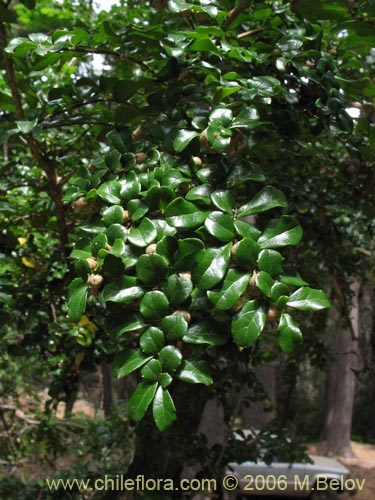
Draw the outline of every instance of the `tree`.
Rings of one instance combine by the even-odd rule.
[[[321,0],[318,11],[309,0],[293,2],[239,2],[233,9],[230,1],[193,1],[131,3],[98,16],[94,26],[76,19],[71,27],[14,38],[7,44],[6,25],[1,23],[3,65],[6,84],[0,96],[8,111],[2,134],[8,151],[17,151],[25,142],[44,182],[43,188],[55,206],[50,228],[58,237],[59,256],[74,246],[69,256],[75,260],[75,276],[69,286],[69,324],[61,304],[60,326],[87,349],[73,353],[90,366],[95,362],[112,362],[117,378],[136,372],[138,384],[129,401],[129,415],[138,423],[135,459],[128,474],[178,478],[184,464],[197,455],[201,445],[195,435],[207,397],[217,396],[223,404],[225,419],[230,422],[238,406],[237,392],[249,384],[256,400],[260,395],[252,368],[274,358],[278,350],[290,353],[301,346],[302,333],[298,325],[307,311],[324,309],[330,305],[320,288],[328,282],[315,273],[316,288],[311,288],[296,271],[296,262],[310,275],[303,260],[316,263],[320,255],[312,245],[324,248],[324,266],[340,244],[319,207],[319,193],[313,185],[324,167],[329,172],[318,185],[330,202],[331,218],[340,210],[331,203],[343,181],[343,156],[362,154],[366,159],[361,167],[370,175],[368,158],[372,143],[358,142],[356,132],[371,136],[363,121],[355,126],[345,108],[359,90],[365,107],[374,94],[374,85],[367,74],[358,75],[354,66],[368,50],[350,55],[345,46],[346,67],[339,71],[331,35],[348,31],[352,35],[343,37],[349,43],[367,33],[371,5],[362,14],[339,0],[332,9]],[[98,77],[85,71],[82,63],[94,54],[104,55],[111,66]],[[197,458],[217,474],[228,455],[225,446],[208,461],[208,453]],[[290,211],[298,213],[307,232],[306,246],[294,248],[302,239],[302,228]],[[14,21],[12,10],[4,4],[5,22]],[[59,277],[58,290],[64,292],[67,275]],[[317,219],[324,229],[316,242]],[[368,195],[363,198],[363,211],[369,207]],[[31,9],[34,2],[24,2]]]

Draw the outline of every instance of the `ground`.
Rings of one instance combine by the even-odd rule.
[[[362,491],[358,491],[353,500],[371,500],[375,498],[375,445],[356,443],[358,442],[352,442],[352,448],[357,458],[353,459],[338,458],[346,466],[347,466],[351,473],[350,477],[353,479],[364,480],[364,487]],[[319,454],[324,453],[325,445],[324,443],[314,443],[309,446],[309,452]],[[339,497],[343,500],[353,499],[354,498],[347,493]]]

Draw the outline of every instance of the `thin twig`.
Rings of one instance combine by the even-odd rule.
[[[244,10],[250,6],[251,2],[251,0],[242,0],[238,6],[231,11],[229,13],[228,18],[226,21],[223,26],[223,30],[226,31],[230,26]]]
[[[238,35],[237,36],[238,39],[242,39],[253,35],[262,31],[263,31],[263,28],[256,28],[258,29],[253,29],[242,33]]]

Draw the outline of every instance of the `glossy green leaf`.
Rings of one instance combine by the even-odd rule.
[[[179,197],[172,201],[167,207],[165,211],[165,215],[167,223],[172,226],[178,228],[187,228],[192,229],[197,227],[201,225],[205,220],[208,215],[208,212],[202,211],[196,207],[193,203],[187,201],[183,198]]]
[[[247,266],[254,267],[257,261],[260,250],[258,243],[251,238],[245,237],[233,247],[232,253],[234,254],[235,260],[238,265],[243,266]]]
[[[231,123],[233,119],[233,115],[232,111],[228,108],[215,108],[211,113],[209,117],[209,120],[211,124],[213,123],[217,123],[223,127],[228,127]]]
[[[210,367],[208,363],[201,360],[197,360],[191,359],[183,361],[178,377],[181,380],[188,383],[201,383],[205,385],[212,385],[213,381],[210,371]]]
[[[244,274],[234,269],[230,269],[226,275],[221,291],[208,291],[207,295],[210,301],[215,305],[216,309],[223,310],[227,310],[234,306],[240,297],[246,290],[249,284],[250,274]]]
[[[103,290],[103,296],[104,300],[108,302],[123,303],[131,302],[138,298],[142,297],[145,291],[142,287],[138,285],[138,281],[137,278],[130,276],[123,276],[123,277],[106,285]]]
[[[165,317],[162,321],[160,326],[164,333],[167,339],[172,341],[181,340],[186,334],[188,330],[188,323],[181,314],[172,314],[174,315],[169,315]]]
[[[121,378],[133,372],[141,367],[151,359],[150,355],[145,357],[140,349],[126,349],[122,351],[119,351],[116,355],[113,364],[113,373],[117,378]]]
[[[138,384],[135,390],[131,396],[129,400],[128,405],[129,415],[133,420],[138,421],[142,419],[146,413],[149,406],[154,398],[157,389],[158,383],[149,383],[143,382]]]
[[[101,249],[106,248],[108,241],[106,236],[104,233],[100,233],[93,239],[91,247],[91,251],[93,256],[96,257]]]
[[[141,335],[139,342],[141,348],[145,353],[150,354],[156,354],[165,346],[164,334],[159,328],[151,326]]]
[[[234,341],[239,345],[244,347],[248,347],[252,345],[256,342],[263,330],[266,322],[267,315],[262,307],[252,310],[246,307],[247,303],[235,317],[236,318],[232,321],[231,330]]]
[[[274,283],[274,281],[270,275],[270,274],[264,271],[262,271],[256,275],[256,285],[259,290],[265,295],[268,297],[272,296],[271,295],[271,290]]]
[[[224,127],[218,124],[219,123],[215,123],[210,125],[207,129],[207,139],[209,144],[211,148],[219,152],[225,151],[229,146],[231,142],[232,130]]]
[[[289,300],[289,292],[290,294],[289,287],[285,284],[280,282],[276,282],[272,285],[270,297],[276,304],[278,300],[278,299],[283,296],[288,298]]]
[[[301,344],[303,339],[302,334],[298,326],[290,315],[282,312],[280,319],[278,327],[278,331],[280,332],[278,340],[279,340],[279,344],[282,350],[287,353],[291,353],[295,348],[297,346]]]
[[[308,287],[302,287],[295,291],[289,298],[287,305],[296,309],[306,311],[312,311],[319,310],[331,307],[331,306],[325,294],[322,290],[313,289]]]
[[[99,186],[96,191],[99,197],[104,201],[110,204],[115,204],[117,205],[121,203],[121,198],[120,194],[121,190],[121,184],[117,181],[109,181]]]
[[[213,320],[206,319],[208,320],[201,320],[194,323],[189,329],[187,333],[183,339],[185,343],[198,344],[205,344],[218,346],[226,344],[228,340],[228,333],[225,328],[225,326]]]
[[[210,248],[201,252],[197,256],[197,264],[193,274],[193,280],[200,289],[209,289],[219,283],[225,275],[229,265],[230,259],[230,255],[232,244],[228,243],[226,246],[217,248]]]
[[[258,257],[258,266],[261,271],[265,271],[273,277],[279,275],[282,271],[282,265],[284,258],[278,251],[266,249],[261,251]]]
[[[169,311],[169,302],[165,294],[159,291],[155,290],[146,293],[143,297],[140,304],[140,311],[143,316],[146,320],[155,320],[160,319],[167,315]]]
[[[38,122],[38,121],[36,118],[35,120],[29,121],[17,121],[16,123],[17,127],[21,133],[26,134],[30,133],[36,126]]]
[[[235,229],[238,235],[242,236],[244,238],[250,238],[254,240],[256,242],[261,234],[261,231],[257,229],[254,225],[246,221],[238,220],[237,219],[234,223]]]
[[[176,370],[181,363],[182,359],[182,355],[180,351],[176,346],[168,345],[161,349],[158,355],[159,360],[161,363],[164,371],[168,371],[168,372]]]
[[[284,195],[280,190],[276,189],[271,186],[267,186],[260,191],[252,200],[239,208],[237,214],[238,217],[242,217],[251,215],[263,212],[271,209],[277,207],[286,207],[287,203]]]
[[[301,277],[299,273],[296,273],[292,275],[281,275],[279,280],[288,285],[295,286],[303,287],[308,285]]]
[[[216,208],[217,208],[232,215],[235,207],[235,200],[232,193],[228,190],[219,190],[211,193],[211,199]]]
[[[207,230],[211,235],[215,237],[221,241],[227,242],[233,240],[235,234],[233,221],[230,215],[220,212],[216,211],[211,213],[205,221],[205,226]]]
[[[199,136],[199,134],[195,131],[184,130],[180,130],[176,136],[173,143],[174,148],[176,152],[182,152],[189,144],[195,137]]]
[[[157,232],[155,226],[152,221],[147,218],[144,218],[138,227],[131,227],[130,231],[128,235],[128,241],[135,246],[140,247],[145,247],[150,244],[155,240],[157,236]]]
[[[161,432],[165,431],[169,427],[171,426],[176,419],[176,412],[174,404],[172,398],[170,394],[165,388],[159,387],[154,398],[153,405],[153,417],[157,427]]]
[[[179,269],[185,270],[189,268],[191,263],[194,259],[196,254],[201,251],[204,247],[204,243],[200,240],[196,238],[187,238],[183,239],[178,239],[178,250],[176,253],[174,258],[176,267]]]
[[[88,289],[88,285],[80,278],[75,278],[69,286],[69,304],[68,315],[70,320],[74,322],[79,322],[86,308],[86,305]]]
[[[162,368],[161,364],[158,360],[154,359],[151,359],[141,370],[141,374],[143,378],[150,382],[153,382],[158,381],[159,377],[160,376],[162,372]]]
[[[142,282],[148,285],[162,283],[168,275],[168,265],[165,258],[155,253],[156,254],[145,254],[140,256],[138,260],[136,265],[136,269],[137,275]]]
[[[116,239],[120,239],[124,242],[126,242],[128,235],[128,233],[125,227],[121,224],[117,223],[118,224],[113,224],[109,226],[105,233],[108,239],[108,244],[113,244]]]
[[[182,274],[173,274],[168,277],[167,282],[163,285],[162,290],[165,294],[169,300],[172,305],[180,305],[190,296],[193,289],[193,285],[191,280]]]
[[[290,216],[282,216],[281,218],[271,221],[258,240],[258,242],[262,248],[276,248],[291,245],[296,245],[301,241],[302,235],[302,228],[294,218]]]

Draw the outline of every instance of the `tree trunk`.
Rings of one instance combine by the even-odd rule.
[[[113,396],[112,379],[111,368],[108,364],[104,363],[101,366],[102,379],[103,397],[103,408],[105,417],[108,418],[111,416],[113,401]]]
[[[353,294],[347,307],[343,301],[343,297],[336,288],[336,294],[333,300],[333,306],[331,310],[329,330],[332,336],[332,353],[335,359],[328,365],[326,389],[326,413],[324,431],[324,436],[327,442],[327,454],[348,457],[355,457],[351,445],[351,431],[354,399],[355,393],[355,372],[358,366],[359,309],[359,297],[360,283],[356,279],[351,286]]]
[[[172,395],[177,410],[177,421],[170,429],[162,433],[157,430],[150,414],[142,420],[138,426],[136,433],[135,454],[126,476],[133,479],[141,475],[146,479],[172,479],[175,485],[178,485],[184,465],[188,462],[189,456],[194,456],[192,446],[202,415],[208,394],[208,388],[202,385],[188,384],[178,381],[175,386]],[[153,498],[163,499],[167,496],[174,499],[181,499],[181,491],[153,491]],[[146,492],[126,492],[126,500],[142,498]]]

